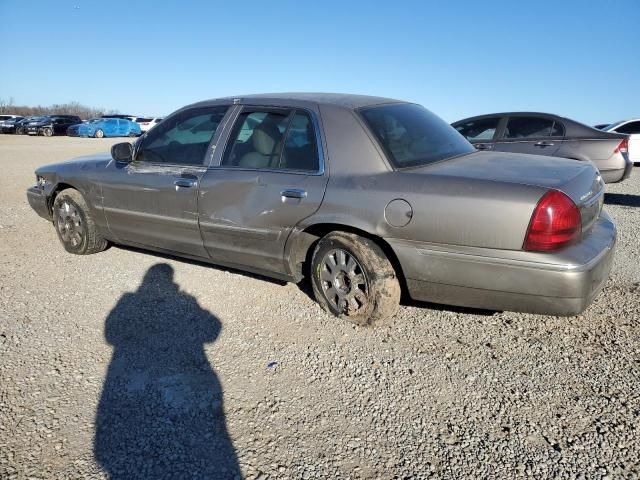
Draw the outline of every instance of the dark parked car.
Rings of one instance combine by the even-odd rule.
[[[78,116],[66,115],[51,115],[37,118],[24,124],[23,126],[26,133],[30,135],[42,135],[46,136],[59,135],[66,135],[69,126],[82,123],[82,121]]]
[[[17,134],[26,134],[25,127],[27,123],[34,121],[43,117],[39,116],[27,116],[18,121],[14,123],[14,133]]]
[[[15,133],[16,129],[16,124],[25,118],[20,116],[16,116],[11,118],[0,121],[0,131],[3,133]]]
[[[590,160],[596,165],[606,183],[620,182],[630,175],[633,165],[628,156],[628,140],[627,135],[605,132],[566,118],[550,114],[530,112],[512,112],[478,116],[455,122],[451,125],[478,149],[570,158],[576,160]]]
[[[65,249],[77,255],[103,251],[109,243],[134,245],[297,282],[309,275],[317,302],[333,314],[361,324],[374,324],[394,314],[402,287],[414,299],[458,305],[568,315],[584,310],[609,277],[617,231],[610,217],[603,210],[604,185],[596,168],[589,162],[496,152],[479,152],[450,126],[420,105],[376,97],[330,94],[270,94],[212,100],[194,104],[175,112],[134,143],[117,143],[109,153],[37,168],[37,184],[27,190],[29,203],[38,214],[52,222]]]

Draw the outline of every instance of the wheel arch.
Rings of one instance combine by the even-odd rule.
[[[290,243],[287,259],[289,268],[293,275],[296,281],[300,281],[304,278],[309,278],[310,268],[313,253],[318,242],[322,238],[326,235],[334,231],[342,231],[355,234],[370,240],[380,247],[391,263],[397,275],[403,293],[406,293],[406,283],[402,268],[397,256],[389,243],[379,236],[357,227],[340,223],[330,223],[317,223],[306,227],[298,231]]]
[[[47,207],[50,215],[53,216],[53,204],[55,199],[60,192],[66,189],[72,189],[77,191],[81,194],[83,193],[79,189],[72,185],[64,182],[58,182],[51,191],[51,192],[47,197]]]

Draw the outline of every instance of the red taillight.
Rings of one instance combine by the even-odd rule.
[[[628,138],[624,138],[616,148],[613,153],[628,153]]]
[[[539,201],[533,213],[522,249],[530,251],[549,251],[556,250],[576,241],[579,237],[581,232],[581,215],[577,206],[568,196],[558,190],[550,190]]]

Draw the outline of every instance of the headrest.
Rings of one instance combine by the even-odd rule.
[[[277,140],[280,135],[279,131],[275,125],[271,124],[266,124],[264,122],[254,129],[252,137],[252,142],[256,151],[263,155],[270,155],[273,151]]]

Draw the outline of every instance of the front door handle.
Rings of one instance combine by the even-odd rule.
[[[179,178],[174,181],[174,185],[178,187],[189,188],[190,188],[196,185],[197,181],[192,179],[186,178]]]
[[[534,144],[536,146],[542,147],[549,146],[553,146],[554,144],[553,142],[547,141],[540,141]]]
[[[307,197],[307,193],[305,190],[297,189],[289,189],[281,191],[281,195],[282,197],[298,199],[302,199]]]
[[[491,144],[482,143],[473,144],[475,145],[473,146],[478,150],[489,150],[493,147],[492,146]]]

